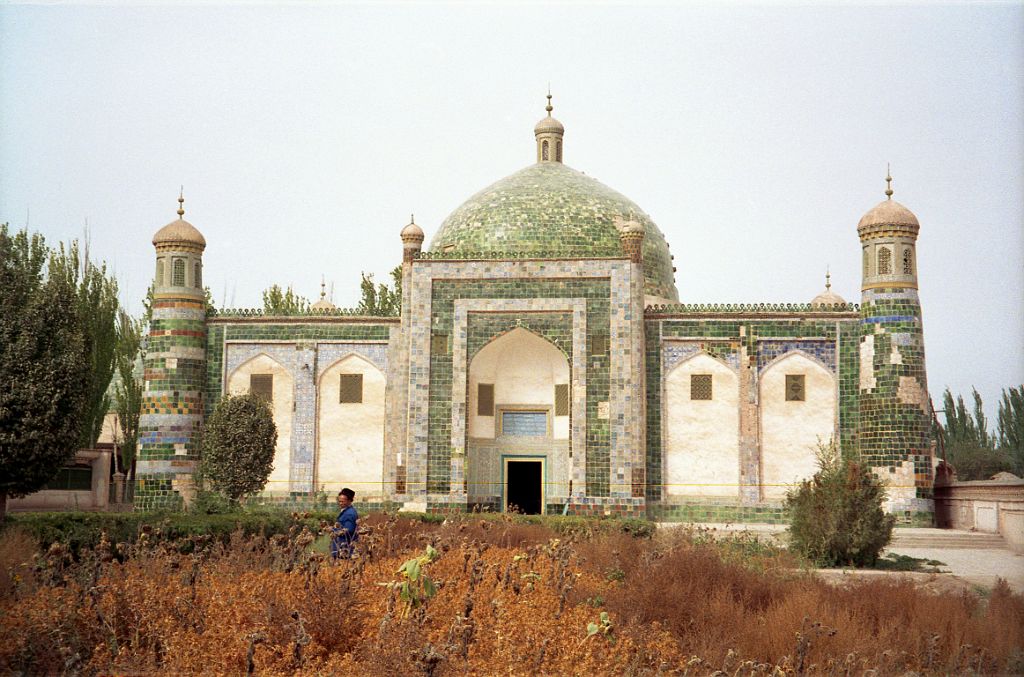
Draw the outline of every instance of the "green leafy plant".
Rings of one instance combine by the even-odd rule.
[[[583,641],[599,635],[603,635],[609,644],[615,644],[615,637],[613,633],[614,627],[607,612],[601,611],[598,623],[588,623],[587,629],[587,633]]]
[[[277,432],[268,403],[253,394],[235,396],[227,395],[221,399],[208,419],[202,433],[202,449],[201,474],[204,481],[209,480],[212,488],[236,502],[243,496],[257,492],[264,487],[272,470],[277,437]]]
[[[811,479],[804,481],[787,495],[786,507],[790,515],[790,547],[805,557],[821,566],[873,566],[881,551],[890,540],[895,519],[883,511],[884,488],[880,480],[864,465],[839,453],[834,443],[819,446],[818,458],[820,469]]]
[[[439,553],[434,547],[428,544],[425,549],[424,554],[406,561],[396,572],[400,580],[379,584],[398,591],[399,599],[403,604],[400,617],[405,618],[415,609],[423,605],[436,594],[437,589],[435,584],[425,571],[426,566],[440,557]]]

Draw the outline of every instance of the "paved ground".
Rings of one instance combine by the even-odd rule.
[[[941,561],[943,565],[936,567],[940,573],[913,573],[910,577],[936,589],[950,589],[980,587],[990,590],[1000,576],[1017,592],[1024,593],[1024,555],[1013,553],[1009,548],[941,547],[928,545],[928,540],[945,541],[951,537],[969,541],[976,534],[954,530],[919,528],[896,528],[892,545],[883,552],[904,555],[920,559]],[[778,541],[784,540],[786,526],[765,524],[694,524],[689,526],[709,529],[722,534],[747,532]],[[902,572],[892,572],[873,570],[819,570],[819,574],[835,582],[875,576],[907,576]],[[900,540],[909,541],[907,545],[900,544]],[[679,526],[666,523],[660,526]]]

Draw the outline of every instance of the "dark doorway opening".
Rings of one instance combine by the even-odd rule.
[[[538,460],[508,460],[506,464],[506,493],[505,510],[511,510],[513,506],[520,512],[524,514],[543,514],[542,473],[542,462]]]

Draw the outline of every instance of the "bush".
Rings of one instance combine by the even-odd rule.
[[[890,539],[895,519],[892,515],[886,515],[883,510],[884,487],[869,468],[850,458],[840,455],[833,444],[820,447],[818,457],[820,470],[810,479],[803,482],[787,495],[786,507],[790,515],[790,548],[821,566],[872,566]]]
[[[277,437],[277,432],[269,406],[265,401],[251,394],[237,396],[227,395],[216,405],[203,430],[201,472],[203,479],[208,479],[214,489],[236,502],[243,496],[260,491],[265,485],[272,469]]]

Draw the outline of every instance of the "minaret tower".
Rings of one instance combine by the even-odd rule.
[[[927,389],[921,308],[918,293],[916,241],[920,227],[916,215],[893,199],[892,178],[887,174],[886,199],[866,213],[857,226],[862,248],[862,284],[859,401],[859,446],[861,457],[887,482],[889,511],[921,515],[933,512],[932,491],[933,480],[930,447],[930,402]]]
[[[548,102],[546,108],[547,116],[535,125],[535,133],[537,148],[537,163],[563,162],[563,148],[564,126],[556,119],[551,116],[553,108],[551,102],[552,96],[549,91],[547,95]]]
[[[179,198],[178,218],[159,230],[152,239],[156,252],[156,266],[153,290],[152,315],[145,365],[145,385],[140,423],[140,443],[137,467],[138,482],[135,494],[135,509],[144,510],[180,507],[191,500],[194,491],[193,478],[199,458],[196,433],[203,420],[203,390],[206,374],[206,327],[205,294],[202,282],[202,254],[206,245],[203,235],[184,219],[184,199],[182,194]]]

